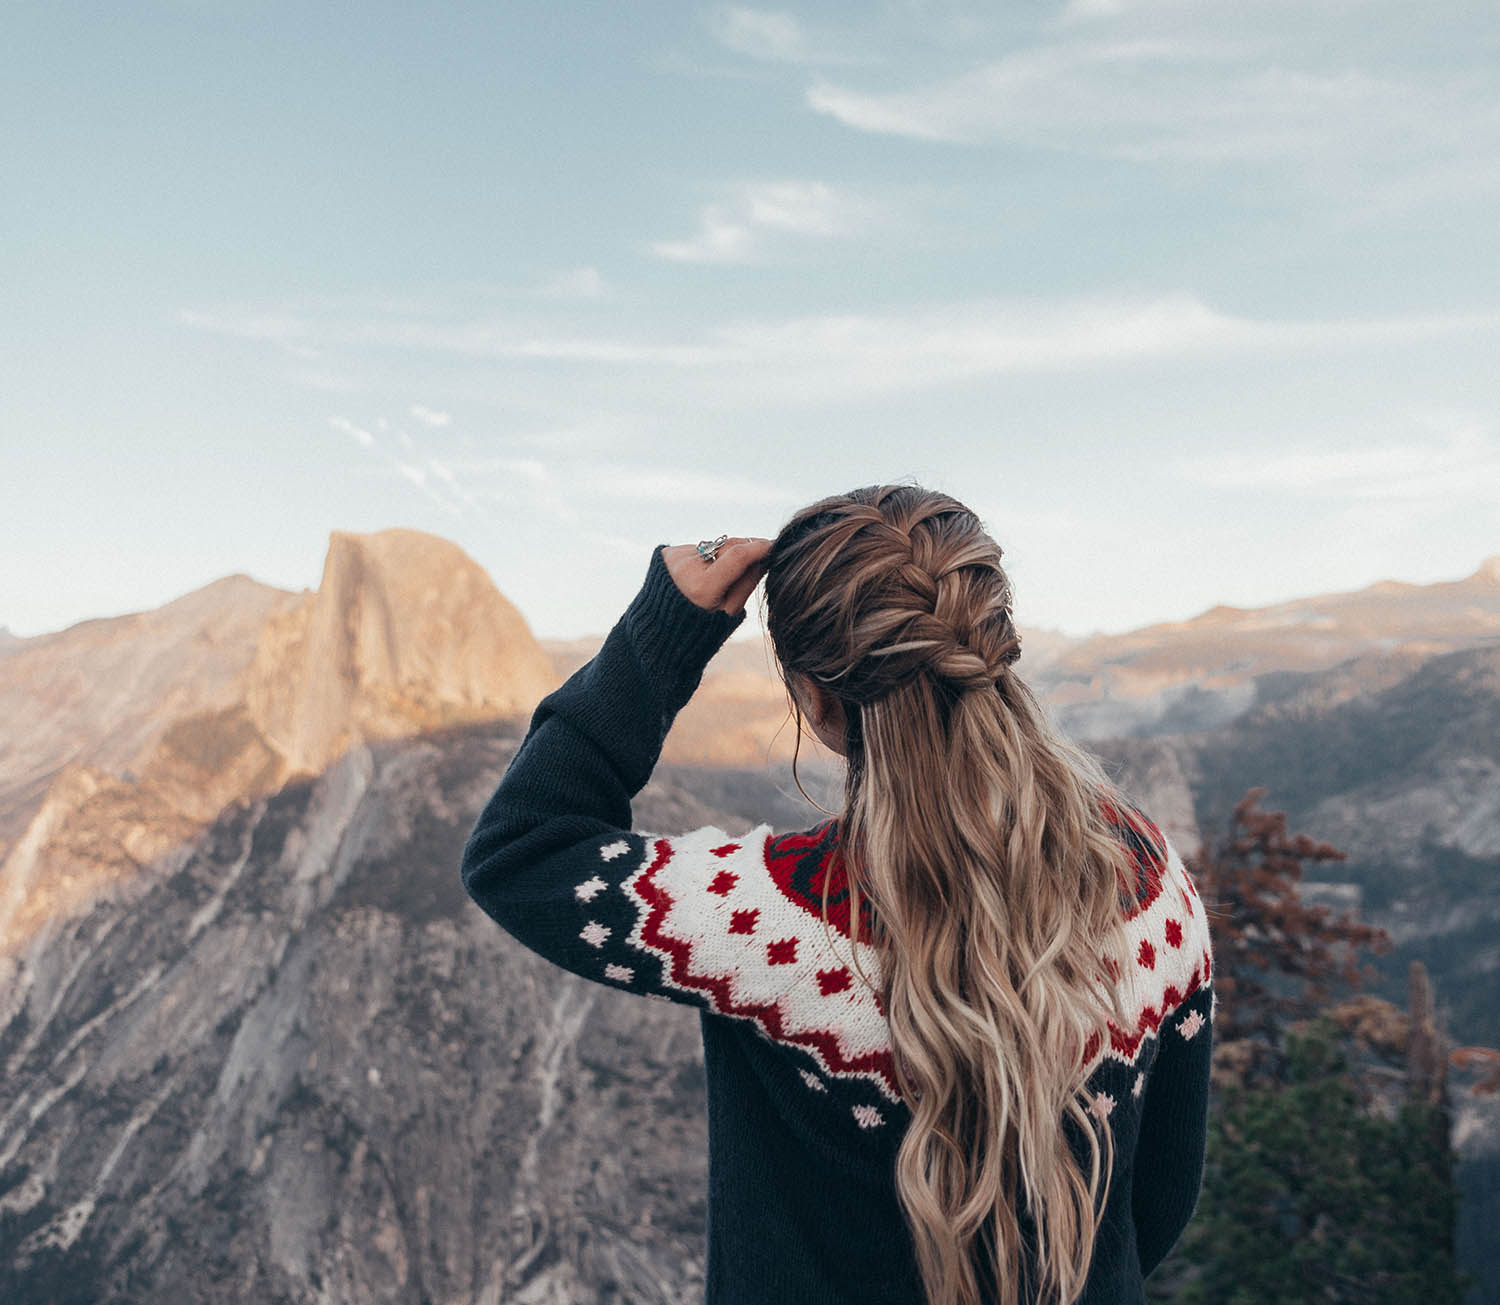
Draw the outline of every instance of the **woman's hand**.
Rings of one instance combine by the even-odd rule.
[[[767,568],[766,562],[772,543],[768,538],[731,538],[719,549],[714,562],[706,562],[692,543],[663,548],[663,559],[670,575],[680,592],[697,606],[706,610],[721,610],[731,615],[739,615]]]

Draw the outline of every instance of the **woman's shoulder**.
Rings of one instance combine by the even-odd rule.
[[[1136,807],[1115,803],[1105,811],[1119,832],[1128,855],[1130,875],[1121,892],[1127,955],[1121,986],[1126,1000],[1126,1024],[1111,1029],[1113,1053],[1131,1060],[1144,1040],[1156,1034],[1161,1023],[1212,982],[1212,947],[1207,909],[1197,885],[1178,851],[1161,829]]]
[[[1128,920],[1155,910],[1165,897],[1162,907],[1170,917],[1185,917],[1195,921],[1206,935],[1206,920],[1197,887],[1178,850],[1159,826],[1139,808],[1130,803],[1117,800],[1104,800],[1101,809],[1127,853],[1127,874],[1121,885],[1121,906]]]

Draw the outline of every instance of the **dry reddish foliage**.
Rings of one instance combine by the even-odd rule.
[[[1279,1032],[1290,1021],[1314,1016],[1327,1002],[1330,988],[1336,981],[1356,986],[1369,975],[1361,960],[1361,951],[1384,952],[1391,945],[1385,932],[1346,914],[1335,917],[1329,907],[1304,904],[1299,891],[1305,864],[1344,860],[1344,853],[1304,834],[1289,834],[1285,813],[1262,811],[1258,805],[1266,790],[1256,787],[1235,806],[1232,832],[1224,844],[1188,861],[1208,905],[1215,946],[1216,1038],[1228,1041],[1247,1038],[1270,1047],[1279,1043]]]
[[[1278,1074],[1280,1034],[1289,1023],[1315,1016],[1327,1006],[1331,987],[1337,982],[1357,987],[1371,974],[1361,953],[1381,954],[1391,949],[1389,935],[1347,913],[1337,916],[1327,907],[1304,904],[1299,891],[1305,864],[1344,860],[1344,852],[1304,834],[1289,834],[1285,813],[1260,810],[1263,788],[1254,788],[1235,807],[1231,835],[1218,849],[1204,851],[1187,861],[1208,907],[1215,947],[1216,1039],[1223,1051],[1215,1053],[1221,1077],[1240,1084]],[[1481,1075],[1469,1090],[1479,1093],[1500,1093],[1500,1049],[1472,1046],[1453,1050],[1447,1060],[1455,1069]],[[1366,1002],[1400,1017],[1399,1040],[1405,1044],[1403,1059],[1412,1057],[1410,1014],[1369,998]],[[1368,1009],[1347,1002],[1340,1009],[1346,1028]],[[1427,1077],[1440,1084],[1441,1037],[1434,1048],[1440,1060],[1427,1068]],[[1364,1037],[1374,1047],[1381,1039]]]
[[[1477,1070],[1483,1075],[1471,1088],[1475,1093],[1490,1094],[1500,1091],[1500,1050],[1482,1047],[1461,1047],[1452,1052],[1450,1059],[1453,1066],[1461,1070]]]

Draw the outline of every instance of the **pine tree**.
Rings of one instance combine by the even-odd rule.
[[[1286,1036],[1286,1081],[1275,1085],[1254,1084],[1228,1091],[1211,1126],[1210,1157],[1197,1215],[1179,1253],[1199,1270],[1175,1298],[1186,1305],[1460,1305],[1464,1286],[1452,1260],[1452,1231],[1457,1196],[1443,1165],[1433,1164],[1434,1106],[1406,1100],[1390,1119],[1363,1099],[1338,1026],[1323,1018]]]
[[[1284,814],[1260,810],[1261,790],[1253,790],[1236,806],[1234,827],[1224,844],[1190,863],[1208,905],[1215,943],[1216,1027],[1215,1103],[1200,1207],[1181,1244],[1152,1280],[1152,1299],[1196,1305],[1343,1305],[1458,1305],[1464,1291],[1452,1254],[1456,1200],[1447,1132],[1446,1061],[1424,972],[1412,975],[1412,1016],[1369,997],[1344,1007],[1366,1017],[1378,1005],[1385,1027],[1405,1028],[1394,1049],[1404,1068],[1380,1064],[1368,1045],[1329,1018],[1331,989],[1340,982],[1357,985],[1364,975],[1364,954],[1389,945],[1382,931],[1301,901],[1302,864],[1343,859],[1336,849],[1288,829]]]

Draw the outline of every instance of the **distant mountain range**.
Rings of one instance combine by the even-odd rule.
[[[318,591],[294,595],[231,576],[155,611],[0,644],[0,1199],[0,1299],[20,1305],[107,1300],[671,1302],[701,1299],[703,1146],[701,1049],[692,1015],[575,982],[517,948],[463,899],[455,863],[470,822],[516,746],[528,709],[596,644],[540,644],[482,571],[446,540],[398,531],[333,537]],[[1188,622],[1080,641],[1029,635],[1021,666],[1072,730],[1092,741],[1128,791],[1188,850],[1223,828],[1231,803],[1255,784],[1301,828],[1350,852],[1312,892],[1362,911],[1398,939],[1390,973],[1424,958],[1459,1040],[1500,1042],[1500,558],[1463,581],[1434,586],[1386,585],[1249,612],[1221,608]],[[817,818],[791,787],[786,699],[761,644],[731,643],[680,720],[635,816],[643,828],[801,826]],[[1492,1104],[1464,1099],[1457,1110],[1471,1240],[1500,1217],[1500,1120]],[[839,785],[833,760],[805,747],[803,778],[827,806]],[[1469,1256],[1493,1286],[1496,1264]]]

